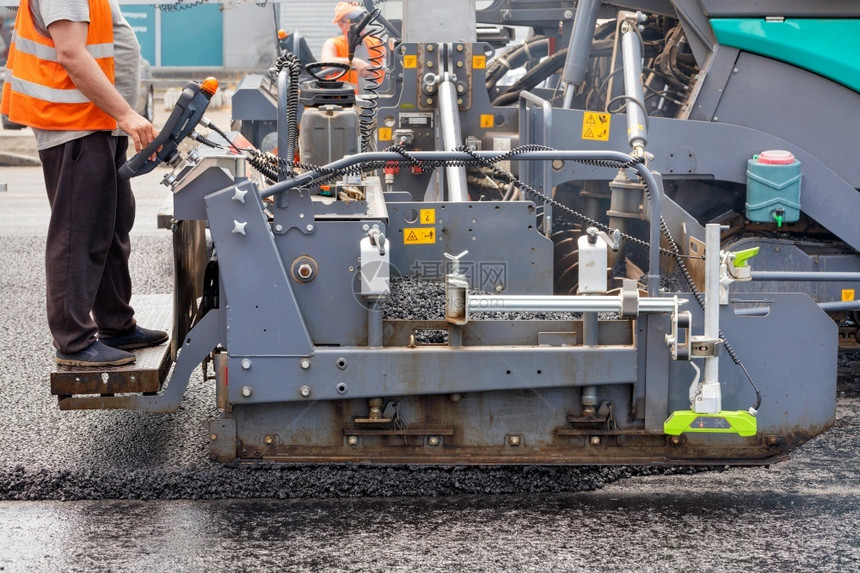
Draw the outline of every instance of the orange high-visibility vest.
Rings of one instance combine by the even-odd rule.
[[[382,42],[374,36],[367,36],[364,40],[364,44],[367,48],[370,55],[370,59],[375,59],[378,55],[381,67],[384,56],[384,48]],[[341,35],[334,38],[333,39],[337,57],[348,58],[348,43],[345,35]],[[358,74],[355,70],[350,70],[345,76],[340,78],[340,81],[345,81],[357,86],[359,81]],[[384,67],[379,68],[377,81],[381,83],[385,74]]]
[[[111,130],[117,127],[116,120],[91,102],[76,87],[66,71],[57,61],[57,53],[52,39],[38,31],[34,23],[28,0],[23,0],[20,4],[15,26],[15,31],[9,50],[6,79],[4,83],[0,112],[8,116],[11,121],[40,129],[73,131],[82,130]],[[114,62],[113,27],[110,3],[106,0],[89,0],[89,22],[86,47],[110,82],[114,83]]]

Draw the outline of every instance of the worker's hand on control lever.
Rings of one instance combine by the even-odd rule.
[[[186,83],[173,110],[164,125],[161,132],[157,132],[145,119],[139,116],[143,124],[131,117],[126,125],[130,129],[137,153],[119,169],[118,175],[124,179],[150,172],[161,162],[174,163],[182,158],[177,148],[180,142],[191,133],[203,116],[205,110],[218,87],[216,78],[207,78],[202,85],[195,82]]]
[[[371,72],[370,70],[371,66],[368,62],[360,58],[353,58],[351,64],[352,69],[357,72],[359,76],[364,78],[369,77]]]
[[[133,110],[129,108],[129,112],[117,119],[118,127],[130,137],[133,143],[135,152],[139,152],[152,142],[157,137],[159,133],[149,121]]]

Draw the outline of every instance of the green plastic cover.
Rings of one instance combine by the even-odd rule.
[[[747,411],[724,411],[714,414],[697,413],[690,410],[674,411],[664,423],[664,433],[668,435],[679,435],[683,433],[734,433],[744,437],[754,436],[757,432],[757,419]]]
[[[763,19],[710,19],[711,26],[720,44],[785,62],[810,71],[830,79],[860,93],[860,19],[787,19],[779,21],[770,21]]]

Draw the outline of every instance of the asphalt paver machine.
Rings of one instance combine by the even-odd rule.
[[[234,101],[234,117],[242,118],[244,101],[266,102],[277,126],[263,152],[242,136],[253,122],[224,131],[203,116],[215,85],[188,83],[159,139],[125,166],[125,176],[140,175],[165,162],[172,167],[163,178],[172,193],[176,287],[169,303],[152,304],[173,324],[172,348],[141,352],[137,365],[114,370],[57,370],[51,380],[61,409],[177,410],[198,365],[215,387],[219,416],[209,421],[211,457],[218,460],[440,464],[769,464],[834,423],[837,346],[856,344],[860,233],[860,167],[853,142],[860,130],[859,8],[852,2],[665,0],[635,2],[498,0],[478,9],[472,1],[403,2],[401,18],[385,18],[371,3],[348,37],[357,49],[369,34],[382,41],[368,55],[370,80],[357,91],[336,77],[342,70],[323,61],[304,68],[294,55],[283,51],[269,74]],[[191,136],[202,145],[186,153],[179,144]]]

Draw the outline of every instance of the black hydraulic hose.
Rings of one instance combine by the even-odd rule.
[[[498,106],[512,105],[518,100],[520,91],[529,91],[558,71],[564,66],[568,50],[565,48],[555,53],[530,70],[519,80],[510,86],[508,90],[493,101],[491,105]],[[601,40],[592,43],[591,57],[597,57],[611,53],[613,44],[612,40]]]
[[[547,56],[549,51],[549,39],[544,36],[536,36],[506,50],[503,54],[493,60],[489,66],[486,75],[486,89],[492,89],[501,78],[510,70],[519,68],[530,61],[539,60]]]
[[[613,35],[617,26],[617,22],[614,18],[613,20],[608,20],[597,26],[595,31],[594,38],[595,40],[599,40],[604,39],[611,35]]]
[[[511,85],[509,89],[494,100],[491,105],[498,106],[509,105],[515,103],[519,98],[519,93],[524,90],[529,91],[553,74],[559,71],[563,66],[565,62],[567,53],[567,48],[557,52],[530,70],[519,80]]]

